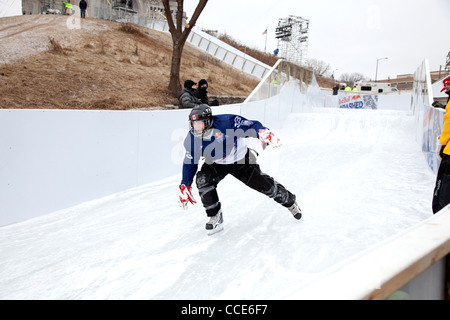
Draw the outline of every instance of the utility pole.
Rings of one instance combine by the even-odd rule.
[[[377,59],[376,69],[375,82],[377,81],[378,66],[378,62],[381,60],[388,59],[388,57],[384,57],[386,58],[381,58]]]

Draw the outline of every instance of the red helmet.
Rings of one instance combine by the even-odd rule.
[[[450,85],[450,78],[445,78],[443,81],[444,88],[441,88],[443,89],[439,92],[441,92],[445,90],[445,85]]]

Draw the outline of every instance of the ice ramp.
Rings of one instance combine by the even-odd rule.
[[[280,149],[267,149],[258,156],[262,170],[294,192],[304,212],[303,222],[293,219],[289,212],[270,199],[250,189],[230,176],[219,183],[219,195],[223,206],[225,230],[208,238],[204,228],[207,218],[200,203],[183,212],[177,205],[178,175],[22,222],[0,228],[0,299],[294,299],[298,291],[320,279],[338,264],[431,216],[431,198],[435,178],[423,158],[422,152],[413,138],[415,127],[414,117],[408,112],[395,110],[363,110],[317,109],[312,112],[289,115],[278,133],[284,144]]]

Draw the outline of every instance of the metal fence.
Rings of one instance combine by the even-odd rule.
[[[271,67],[251,57],[220,40],[202,31],[193,28],[187,40],[190,44],[220,60],[231,66],[257,78],[261,79],[267,74]],[[88,10],[88,16],[90,17],[114,21],[131,23],[152,29],[165,32],[169,32],[169,27],[165,17],[160,11],[151,11],[146,14],[139,13],[129,9],[103,3],[94,3]]]

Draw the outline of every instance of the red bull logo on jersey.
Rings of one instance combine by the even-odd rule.
[[[224,134],[221,132],[218,132],[214,133],[214,136],[216,141],[220,141],[224,138]]]
[[[253,123],[253,121],[249,120],[244,120],[240,117],[238,116],[236,117],[235,118],[235,125],[234,123],[235,128],[240,128],[242,126],[246,126],[248,127],[252,125]]]

